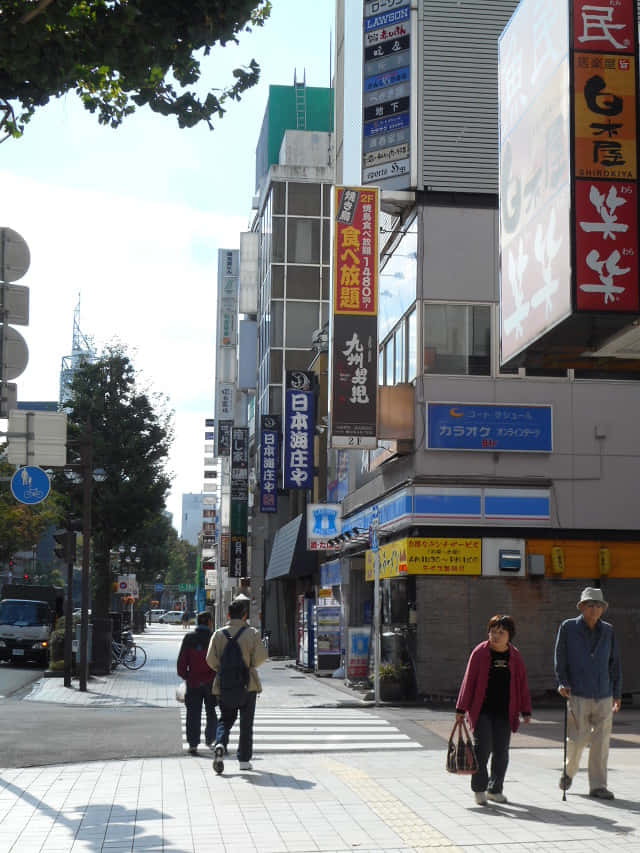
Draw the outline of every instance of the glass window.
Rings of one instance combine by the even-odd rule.
[[[283,308],[284,302],[275,300],[271,304],[271,346],[279,347],[283,347]]]
[[[332,186],[325,183],[322,187],[322,200],[323,206],[322,215],[325,217],[329,217],[331,213],[331,194]]]
[[[272,186],[273,212],[274,214],[285,215],[285,189],[286,185],[283,183],[274,183]]]
[[[282,383],[282,377],[283,351],[273,349],[270,353],[270,382],[275,383]]]
[[[312,333],[319,327],[319,307],[317,303],[287,301],[286,332],[286,348],[299,347],[307,349],[311,348]]]
[[[409,315],[407,319],[408,331],[408,370],[407,381],[411,382],[417,375],[417,311],[414,309]]]
[[[328,324],[329,316],[329,307],[330,307],[328,302],[322,302],[320,306],[321,312],[321,317],[320,326],[323,327]]]
[[[320,284],[319,279],[320,267],[287,265],[287,299],[305,299],[318,301],[320,292]]]
[[[269,406],[267,410],[270,413],[278,414],[282,415],[282,385],[270,386],[269,391]]]
[[[293,183],[288,183],[288,212],[289,216],[297,215],[300,216],[319,216],[321,199],[319,184]]]
[[[330,300],[331,279],[329,266],[323,266],[321,274],[321,299]]]
[[[395,332],[395,358],[394,381],[397,384],[404,382],[405,367],[404,363],[405,357],[405,330],[404,323],[401,323]]]
[[[322,248],[322,264],[330,264],[330,251],[331,247],[330,234],[330,220],[324,220],[322,224],[322,237],[323,241]]]
[[[285,370],[307,370],[314,354],[306,350],[287,350],[285,353]]]
[[[288,219],[287,246],[287,258],[289,263],[320,264],[320,220],[290,218]],[[276,238],[275,231],[275,219],[274,222],[274,247]]]
[[[394,342],[392,336],[387,342],[385,346],[385,385],[393,385],[393,369],[394,365],[393,360],[393,354]]]
[[[284,245],[285,223],[284,218],[274,217],[272,223],[273,230],[272,241],[272,255],[271,260],[283,262],[285,260],[284,255]]]
[[[385,384],[384,381],[384,349],[380,349],[378,357],[378,384],[381,385]]]
[[[386,262],[380,274],[380,305],[379,328],[381,337],[386,336],[415,301],[417,297],[417,238],[415,220],[407,226],[408,230],[399,242],[396,248]]]
[[[491,375],[490,357],[490,306],[481,306],[454,304],[436,304],[424,303],[424,326],[423,331],[424,355],[423,364],[425,373],[457,375]]]
[[[275,298],[284,298],[284,266],[280,265],[273,265],[271,268],[271,295]]]

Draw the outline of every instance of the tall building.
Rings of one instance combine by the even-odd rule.
[[[59,396],[59,403],[62,408],[65,401],[69,400],[74,373],[83,363],[94,361],[96,357],[95,347],[91,338],[85,335],[80,328],[80,295],[74,311],[71,355],[63,357],[61,362]]]
[[[202,534],[204,495],[201,493],[183,493],[182,498],[181,527],[181,538],[193,545],[198,545],[199,536]]]

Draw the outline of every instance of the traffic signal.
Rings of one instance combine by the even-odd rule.
[[[23,577],[25,582],[28,582],[29,580],[29,575],[28,573],[24,573]]]
[[[67,563],[73,562],[75,558],[76,545],[75,540],[75,533],[63,529],[55,530],[54,539],[57,544],[54,547],[54,552],[57,557]]]

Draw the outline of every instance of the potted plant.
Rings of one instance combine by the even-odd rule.
[[[379,668],[380,699],[383,701],[392,702],[400,700],[405,697],[405,686],[403,677],[402,668],[390,663],[382,663]]]

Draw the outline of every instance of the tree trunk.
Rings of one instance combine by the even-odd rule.
[[[92,669],[94,673],[103,675],[111,672],[111,663],[112,623],[109,615],[112,592],[112,582],[110,570],[109,547],[100,542],[94,542],[94,564],[93,587],[94,591],[92,619],[93,629],[93,648]]]

